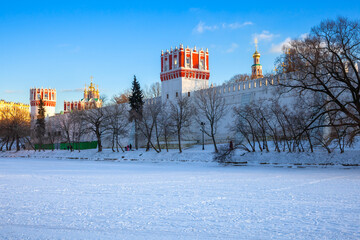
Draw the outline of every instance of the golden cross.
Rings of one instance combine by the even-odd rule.
[[[254,40],[255,46],[256,51],[257,51],[258,41],[257,37],[256,36]]]
[[[90,78],[92,83],[93,77],[92,75]]]

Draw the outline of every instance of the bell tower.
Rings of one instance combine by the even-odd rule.
[[[254,79],[263,78],[262,69],[262,67],[260,63],[260,54],[257,50],[257,46],[258,42],[257,38],[255,38],[255,51],[253,55],[254,64],[252,66],[252,72],[251,79]]]

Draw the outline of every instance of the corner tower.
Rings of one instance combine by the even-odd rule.
[[[50,117],[55,115],[56,99],[56,91],[55,89],[45,88],[31,88],[30,91],[30,96],[31,114],[31,118],[32,120],[37,119],[39,104],[40,106],[40,99],[42,99],[44,103],[45,115],[45,117]]]
[[[164,102],[168,99],[173,99],[184,95],[189,96],[193,90],[208,88],[208,81],[210,76],[209,65],[209,56],[208,49],[205,50],[201,49],[198,52],[195,47],[191,49],[187,47],[185,49],[181,43],[180,46],[165,52],[161,51],[161,71],[160,75],[161,83],[161,88],[162,101]]]
[[[257,50],[257,44],[258,42],[256,38],[255,39],[255,51],[253,55],[254,64],[252,66],[252,72],[251,79],[254,79],[263,78],[262,69],[262,67],[260,63],[260,54]]]

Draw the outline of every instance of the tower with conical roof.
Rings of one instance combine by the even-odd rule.
[[[257,50],[257,44],[258,42],[256,37],[255,40],[255,51],[253,55],[254,63],[252,66],[252,72],[251,79],[254,79],[263,78],[262,69],[262,67],[260,63],[260,54]]]

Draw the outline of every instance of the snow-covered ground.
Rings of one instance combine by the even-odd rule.
[[[146,152],[144,148],[136,151],[114,152],[110,149],[105,149],[100,153],[95,149],[70,152],[65,150],[47,150],[44,152],[35,152],[31,150],[0,152],[0,157],[21,158],[33,158],[37,159],[46,158],[66,159],[98,161],[135,162],[159,163],[164,162],[187,163],[197,163],[205,165],[215,165],[213,158],[213,154],[214,150],[213,145],[206,145],[204,152],[201,145],[197,145],[184,149],[181,155],[177,149],[171,149],[167,153],[165,149],[161,153],[157,153],[153,150]],[[347,148],[345,153],[340,154],[337,150],[329,154],[322,149],[318,149],[313,153],[304,152],[300,153],[292,153],[284,152],[278,153],[273,151],[269,152],[259,152],[249,153],[238,149],[230,161],[234,164],[238,163],[249,166],[267,166],[305,168],[313,167],[352,168],[360,168],[360,144],[353,148]]]
[[[48,155],[44,158],[0,157],[0,239],[360,239],[360,169],[322,168],[285,168],[244,166],[240,167],[225,167],[213,164],[131,161],[93,161],[77,159],[59,159]]]

